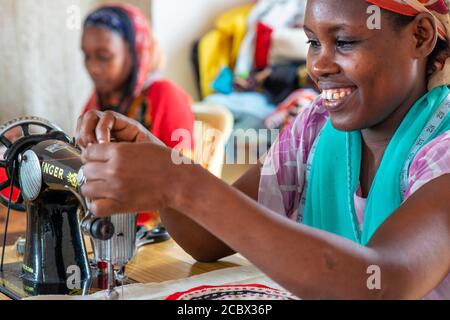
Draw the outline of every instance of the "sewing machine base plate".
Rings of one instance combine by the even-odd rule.
[[[57,284],[44,285],[34,284],[27,284],[25,280],[21,277],[22,269],[22,262],[16,262],[18,263],[5,264],[2,272],[0,272],[0,293],[5,295],[14,300],[20,300],[29,297],[40,295],[89,295],[106,289],[106,277],[101,275],[94,271],[91,280],[74,286],[74,289],[68,289],[67,285]],[[132,279],[127,278],[122,285],[125,285],[135,283]]]

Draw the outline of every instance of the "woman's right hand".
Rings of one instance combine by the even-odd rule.
[[[113,138],[117,142],[150,142],[163,145],[165,145],[153,135],[143,126],[138,122],[121,114],[110,111],[103,112],[94,110],[91,110],[80,116],[77,123],[76,136],[76,142],[80,147],[85,148],[90,144],[101,143],[109,143]]]

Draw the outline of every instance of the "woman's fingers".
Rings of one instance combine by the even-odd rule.
[[[99,120],[95,129],[95,132],[97,140],[100,144],[110,142],[111,140],[111,133],[115,128],[116,118],[113,112],[104,112],[101,116]]]
[[[140,212],[157,210],[168,206],[170,196],[173,192],[173,182],[166,177],[177,177],[174,166],[171,162],[171,153],[169,149],[152,143],[108,143],[104,144],[92,144],[82,151],[83,170],[86,180],[85,184],[81,187],[82,193],[85,197],[94,201],[107,199],[113,202],[98,201],[98,209],[91,209],[95,214],[102,215],[121,212]],[[149,193],[144,190],[151,190]]]
[[[82,167],[83,173],[87,181],[102,181],[106,180],[108,172],[107,171],[108,169],[105,163],[99,162],[91,162],[87,163]]]
[[[102,199],[106,198],[110,199],[114,199],[111,195],[110,184],[105,181],[98,180],[94,181],[92,181],[88,180],[85,184],[82,185],[81,190],[82,193],[84,197],[91,200]]]
[[[112,157],[116,147],[116,145],[112,144],[95,144],[87,146],[82,152],[81,157],[82,162],[85,164],[92,162],[108,162],[108,160]]]
[[[85,148],[91,143],[97,143],[96,133],[95,130],[100,119],[100,115],[95,111],[89,111],[83,115],[79,117],[77,125],[76,140],[77,144],[84,148]]]
[[[118,201],[111,199],[105,198],[103,199],[96,199],[91,201],[90,206],[90,210],[95,216],[102,217],[107,217],[117,213],[122,213],[125,211],[121,206],[121,205]]]
[[[86,148],[91,143],[105,143],[110,142],[113,137],[118,142],[141,142],[146,141],[159,143],[159,140],[154,137],[149,131],[138,122],[121,114],[110,111],[103,112],[94,110],[90,110],[78,119],[76,133],[76,141],[82,148]]]

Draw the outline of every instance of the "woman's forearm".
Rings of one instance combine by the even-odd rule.
[[[364,247],[338,236],[297,224],[262,207],[250,198],[199,168],[193,167],[188,169],[183,179],[189,187],[182,188],[187,191],[174,206],[223,241],[232,248],[242,254],[274,280],[301,298],[381,298],[386,293],[382,290],[370,290],[367,285],[368,269],[372,264],[383,265],[380,255],[374,250]],[[201,188],[193,188],[194,185],[201,185]],[[384,272],[389,272],[385,267]]]
[[[161,211],[161,217],[162,221],[169,231],[174,240],[188,253],[198,261],[203,262],[212,262],[235,253],[231,248],[215,236],[206,230],[197,223],[184,214],[172,208],[167,208]],[[233,184],[233,187],[247,195],[256,201],[258,194],[258,189],[260,176],[261,164],[259,163],[249,169],[249,170]]]
[[[169,208],[167,208],[160,211],[162,221],[164,225],[168,230],[172,238],[188,253],[196,260],[202,262],[213,262],[235,253],[235,252],[220,240],[191,219],[176,210]]]

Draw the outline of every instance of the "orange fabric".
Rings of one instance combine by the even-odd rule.
[[[450,41],[450,24],[449,9],[445,0],[365,0],[367,1],[389,11],[408,16],[415,16],[422,12],[429,12],[435,19],[437,26],[439,37],[443,40]]]
[[[400,14],[410,16],[416,16],[419,12],[407,4],[400,3],[394,0],[367,0],[367,1],[376,5],[386,10],[394,12]]]

